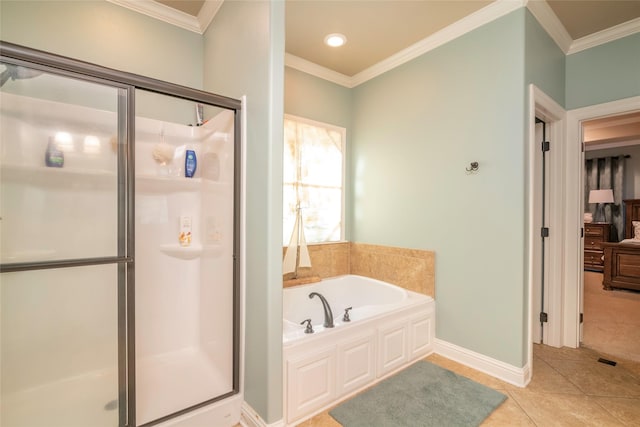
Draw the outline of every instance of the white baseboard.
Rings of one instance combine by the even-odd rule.
[[[246,427],[284,427],[285,425],[283,420],[276,421],[275,423],[267,424],[265,420],[261,418],[259,414],[245,401],[242,404],[240,422],[241,426]]]
[[[531,378],[530,368],[528,364],[520,368],[458,346],[436,338],[435,343],[435,352],[447,358],[497,378],[508,383],[521,387],[526,387]]]

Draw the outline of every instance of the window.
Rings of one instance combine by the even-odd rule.
[[[300,206],[306,241],[310,243],[337,241],[344,240],[343,225],[343,215],[344,197],[343,192],[344,178],[345,129],[285,114],[284,127],[283,190],[283,245],[287,246],[295,223],[297,206]]]

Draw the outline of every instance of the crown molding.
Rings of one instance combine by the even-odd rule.
[[[496,0],[496,1],[450,25],[420,41],[404,49],[382,61],[366,69],[352,77],[352,86],[357,86],[392,69],[397,67],[422,55],[459,37],[475,29],[480,27],[524,6],[525,2],[522,0]]]
[[[351,77],[326,68],[288,53],[285,54],[285,65],[315,76],[349,88],[352,88],[420,56],[452,40],[524,6],[527,0],[496,0],[496,1],[466,17],[376,64]]]
[[[554,41],[563,52],[566,55],[569,51],[573,42],[573,40],[562,23],[545,0],[528,0],[526,6],[538,22]]]
[[[640,145],[640,140],[629,140],[618,142],[597,143],[587,144],[585,142],[585,152],[599,150],[603,150],[617,148],[622,148],[632,146]]]
[[[225,0],[206,0],[198,14],[197,19],[199,26],[201,30],[201,34],[205,32],[210,24],[222,5]]]
[[[285,53],[285,66],[290,67],[314,76],[337,84],[349,88],[353,88],[352,77],[345,75],[322,66],[289,53]]]
[[[569,55],[575,53],[603,44],[623,38],[640,32],[640,17],[632,20],[581,38],[574,41],[567,53]]]
[[[188,14],[177,10],[152,0],[105,0],[109,2],[179,27],[199,34],[204,33],[218,11],[224,0],[206,0],[197,18]]]

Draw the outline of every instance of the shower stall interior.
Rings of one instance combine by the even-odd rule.
[[[240,202],[240,101],[9,44],[0,44],[0,286],[0,423],[3,427],[72,426],[147,426],[174,423],[240,396],[240,337],[239,216]]]

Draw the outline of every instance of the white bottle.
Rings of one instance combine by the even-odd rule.
[[[189,216],[180,216],[180,225],[179,242],[181,246],[186,247],[190,246],[192,239],[192,218]]]

